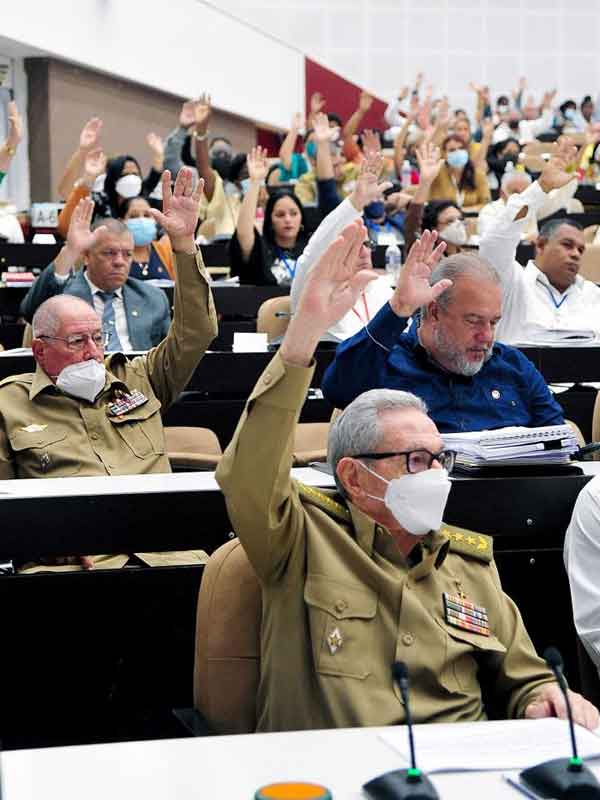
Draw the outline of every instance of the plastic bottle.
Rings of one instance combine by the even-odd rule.
[[[397,244],[391,244],[386,248],[385,255],[385,268],[388,279],[391,286],[395,286],[402,263],[402,256],[400,248]]]
[[[410,163],[407,159],[403,163],[401,171],[401,185],[403,189],[405,189],[411,186],[412,178],[412,168]]]

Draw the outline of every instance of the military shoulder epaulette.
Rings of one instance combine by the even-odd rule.
[[[329,495],[320,490],[302,483],[298,482],[298,489],[300,496],[304,499],[328,512],[345,522],[351,522],[352,518],[350,512],[346,507]]]
[[[441,532],[447,536],[450,541],[449,549],[453,552],[472,557],[487,563],[491,562],[493,558],[493,538],[476,532],[449,525],[444,525]]]
[[[33,373],[26,373],[24,374],[12,375],[0,380],[0,387],[13,383],[23,383],[29,385],[31,385],[33,378]]]

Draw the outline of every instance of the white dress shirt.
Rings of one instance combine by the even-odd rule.
[[[600,672],[600,476],[596,476],[582,489],[575,504],[570,523],[566,533],[564,545],[564,560],[570,586],[575,625],[577,632],[593,662]]]
[[[491,262],[501,276],[503,293],[502,318],[496,329],[496,338],[503,343],[511,344],[527,341],[543,341],[545,330],[592,330],[600,338],[600,289],[592,282],[577,276],[574,283],[562,294],[552,286],[544,273],[531,260],[524,269],[515,259],[516,250],[528,217],[520,220],[515,219],[523,207],[529,207],[529,213],[536,214],[548,197],[536,181],[522,193],[511,195],[502,214],[482,238],[479,251],[481,256]]]
[[[114,289],[113,305],[116,331],[121,344],[121,348],[123,352],[129,352],[133,350],[129,336],[128,326],[123,297],[123,288]],[[104,301],[99,295],[103,290],[94,285],[92,281],[89,279],[87,271],[84,271],[84,277],[89,286],[92,293],[94,308],[102,321],[105,306]]]
[[[348,224],[361,217],[361,213],[355,209],[348,197],[324,219],[312,236],[297,262],[290,294],[292,316],[296,311],[301,293],[310,270],[329,246]],[[353,308],[342,318],[331,326],[322,338],[327,341],[340,342],[352,336],[364,327],[390,298],[394,292],[386,277],[381,277],[369,283]]]

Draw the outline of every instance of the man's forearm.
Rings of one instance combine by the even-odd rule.
[[[206,138],[192,137],[195,144],[195,151],[196,163],[199,175],[204,179],[204,194],[208,202],[212,200],[215,188],[215,174],[210,164],[209,152]],[[206,136],[206,133],[201,135]]]

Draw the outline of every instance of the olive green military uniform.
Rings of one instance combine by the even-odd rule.
[[[494,702],[508,718],[521,716],[541,685],[554,680],[532,646],[517,608],[503,592],[493,559],[491,538],[445,526],[416,545],[407,564],[388,532],[339,496],[302,486],[290,478],[294,430],[314,369],[287,365],[276,355],[256,385],[236,432],[217,470],[217,479],[226,496],[230,517],[263,589],[261,680],[258,702],[258,730],[267,731],[403,723],[405,716],[400,695],[391,678],[391,663],[404,660],[411,674],[413,716],[416,723],[485,720],[481,681],[492,687]],[[445,620],[443,593],[462,596],[488,611],[490,636],[452,626]]]
[[[201,257],[178,253],[176,257],[177,280],[175,286],[174,318],[167,337],[147,354],[129,360],[119,352],[106,358],[107,378],[105,387],[93,403],[62,394],[38,365],[35,373],[8,377],[0,382],[0,479],[46,477],[140,474],[171,471],[166,453],[161,414],[178,397],[217,331],[216,314]],[[121,392],[128,393],[138,389],[148,401],[121,415],[112,414],[110,408]]]

